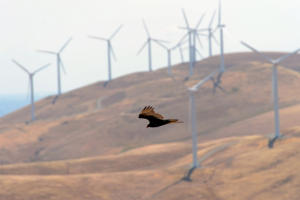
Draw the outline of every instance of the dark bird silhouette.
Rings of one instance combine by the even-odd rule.
[[[141,118],[147,119],[149,121],[149,125],[148,123],[147,128],[150,127],[157,127],[168,124],[173,123],[184,123],[176,119],[164,119],[163,116],[155,112],[154,113],[154,108],[151,106],[146,106],[140,113],[138,117]]]

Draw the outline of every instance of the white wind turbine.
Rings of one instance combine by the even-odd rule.
[[[199,32],[207,32],[207,35],[206,34],[204,35],[200,33],[201,35],[206,36],[207,36],[208,41],[208,54],[210,58],[212,55],[212,38],[218,45],[218,42],[215,36],[214,35],[215,30],[212,29],[212,25],[215,17],[216,11],[214,11],[214,12],[207,28],[201,29],[199,29]]]
[[[248,48],[254,52],[260,55],[263,59],[271,64],[272,64],[272,83],[274,111],[274,121],[275,131],[274,142],[279,136],[280,138],[280,123],[279,116],[278,97],[278,83],[277,76],[278,78],[277,72],[277,68],[279,64],[287,58],[293,55],[298,53],[300,50],[300,49],[298,49],[295,51],[291,53],[280,57],[276,59],[269,58],[269,57],[263,54],[251,46],[246,43],[242,41],[241,40],[241,44]],[[271,148],[273,144],[269,145]]]
[[[224,44],[223,29],[225,28],[225,24],[222,24],[221,19],[222,18],[221,13],[221,0],[219,0],[218,17],[218,22],[217,29],[221,30],[220,31],[220,59],[221,57],[220,64],[220,69],[222,73],[225,71],[225,67],[224,54]]]
[[[50,65],[50,63],[41,67],[34,71],[32,73],[27,70],[24,66],[20,64],[15,60],[13,58],[12,62],[14,63],[24,71],[28,74],[29,78],[30,89],[31,97],[31,120],[33,121],[35,120],[35,116],[34,111],[35,113],[34,98],[34,81],[33,79],[35,74],[40,71],[44,69]]]
[[[56,56],[57,68],[57,84],[58,82],[57,87],[58,85],[57,93],[57,97],[61,95],[61,76],[60,69],[62,68],[65,74],[65,68],[61,58],[61,54],[63,51],[65,49],[72,39],[73,38],[69,38],[65,43],[59,50],[58,52],[51,51],[45,50],[38,50],[39,52],[51,54]]]
[[[172,51],[179,47],[179,45],[178,44],[172,47],[170,47],[170,48],[158,41],[155,41],[156,43],[166,50],[167,54],[167,59],[168,73],[171,77],[172,75],[172,70],[171,72],[172,62]]]
[[[120,25],[113,33],[109,38],[105,38],[93,36],[89,36],[90,38],[99,40],[106,41],[107,43],[107,51],[108,67],[108,82],[112,80],[112,76],[111,63],[111,54],[113,57],[115,61],[116,59],[116,58],[113,48],[111,44],[111,41],[115,35],[119,32],[123,25]]]
[[[213,76],[219,71],[219,69],[215,71],[214,71],[207,76],[192,87],[188,88],[189,96],[190,113],[191,123],[192,140],[193,144],[192,150],[193,152],[193,160],[192,169],[199,167],[198,158],[197,159],[198,143],[197,124],[197,117],[196,110],[195,99],[194,95],[203,84],[210,80],[212,80]]]
[[[198,29],[205,15],[206,14],[203,14],[194,28],[190,27],[188,20],[185,13],[184,9],[182,9],[182,11],[186,27],[180,27],[181,29],[185,29],[187,30],[187,34],[182,38],[182,40],[185,39],[186,36],[188,36],[189,54],[189,76],[192,76],[193,74],[193,70],[195,65],[196,59],[197,50],[196,49],[196,40],[198,40],[200,44],[201,45],[202,45],[198,33]]]
[[[142,52],[144,48],[148,45],[148,64],[149,72],[153,71],[152,70],[152,41],[155,42],[167,42],[165,41],[152,38],[146,24],[144,20],[143,21],[144,28],[145,30],[147,35],[147,39],[139,50],[137,54],[138,55]]]

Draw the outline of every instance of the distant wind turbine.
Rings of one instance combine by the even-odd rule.
[[[111,41],[115,35],[119,32],[123,25],[120,25],[113,33],[109,38],[105,38],[93,36],[89,36],[90,38],[105,41],[107,42],[107,50],[108,66],[108,82],[112,80],[112,76],[111,61],[111,55],[113,56],[114,60],[116,60],[116,56],[114,52],[113,48],[111,44]]]
[[[278,83],[277,76],[278,78],[277,72],[277,68],[280,63],[289,57],[293,55],[298,53],[300,50],[300,49],[298,49],[291,53],[280,57],[276,59],[269,58],[269,57],[263,54],[248,44],[242,41],[241,40],[241,44],[261,56],[263,59],[271,64],[272,64],[272,85],[273,93],[274,113],[274,117],[275,133],[274,140],[269,140],[274,142],[279,136],[280,138],[280,123],[279,116],[278,97]],[[272,144],[271,146],[269,145],[271,147],[274,145]]]
[[[218,18],[218,25],[217,27],[220,31],[220,60],[221,58],[220,63],[220,68],[221,72],[224,72],[225,70],[224,51],[224,44],[223,29],[225,28],[225,24],[222,24],[221,17],[222,19],[221,12],[221,8],[222,10],[221,4],[221,0],[219,0]]]
[[[171,72],[172,62],[172,51],[176,49],[177,47],[178,49],[178,45],[176,45],[170,48],[171,47],[168,47],[162,43],[158,41],[155,41],[156,43],[166,50],[167,54],[167,59],[168,73],[171,77],[172,75],[172,70]]]
[[[144,20],[143,21],[144,28],[145,30],[147,35],[147,39],[139,50],[137,54],[138,55],[142,52],[144,48],[148,45],[148,62],[149,72],[153,71],[152,70],[152,41],[155,42],[167,42],[162,40],[152,38],[146,24]]]
[[[57,92],[57,96],[60,96],[61,94],[61,79],[60,68],[61,70],[61,67],[65,74],[66,73],[64,65],[61,58],[61,54],[63,51],[65,49],[72,39],[73,38],[69,38],[65,43],[59,50],[58,52],[51,51],[45,50],[38,50],[39,52],[51,54],[56,56],[57,64],[57,84],[58,82],[57,86],[58,86]]]
[[[214,35],[215,30],[212,29],[212,25],[215,17],[216,12],[216,10],[213,14],[209,24],[207,28],[201,29],[199,29],[200,34],[202,35],[204,35],[200,33],[203,32],[208,32],[206,33],[208,34],[203,36],[207,36],[208,42],[208,54],[210,58],[212,55],[212,39],[214,40],[216,44],[219,44],[215,36]]]
[[[202,45],[198,33],[198,29],[205,15],[206,14],[203,14],[194,28],[190,27],[185,11],[182,8],[182,12],[186,26],[184,27],[179,27],[182,29],[186,29],[187,31],[187,32],[186,36],[188,36],[189,52],[189,76],[191,76],[193,75],[193,71],[196,60],[196,40],[198,40],[200,44],[201,45]],[[183,38],[184,40],[185,38],[185,37]]]
[[[28,74],[29,78],[30,89],[31,97],[31,120],[33,121],[35,120],[35,116],[34,111],[35,113],[34,98],[34,84],[33,79],[35,74],[40,71],[44,69],[50,65],[50,63],[39,68],[33,72],[31,73],[22,65],[17,62],[17,61],[13,59],[12,62],[14,63],[24,71]]]

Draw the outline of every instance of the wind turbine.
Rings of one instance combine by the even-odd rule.
[[[111,41],[115,35],[119,32],[123,25],[120,25],[113,33],[109,38],[105,38],[93,36],[89,36],[90,38],[105,41],[107,42],[107,50],[108,66],[108,82],[112,80],[112,76],[111,63],[111,54],[113,57],[115,61],[116,59],[116,58],[113,48],[111,44]]]
[[[157,42],[167,42],[165,41],[152,38],[146,24],[144,20],[143,21],[144,28],[145,30],[147,35],[147,39],[139,50],[137,54],[138,55],[142,52],[144,48],[148,45],[148,62],[149,72],[153,71],[152,70],[152,41]]]
[[[241,40],[241,44],[248,48],[254,52],[258,54],[266,61],[271,64],[272,64],[272,83],[274,111],[274,118],[275,134],[274,139],[269,141],[272,141],[272,144],[269,144],[270,148],[271,146],[272,148],[273,144],[278,137],[280,137],[280,123],[279,116],[278,97],[278,83],[277,76],[278,78],[277,72],[277,68],[279,64],[287,58],[293,55],[298,53],[300,50],[300,49],[298,49],[293,52],[275,59],[270,58],[260,52],[248,44],[242,41]]]
[[[173,50],[175,50],[178,46],[179,45],[175,45],[175,46],[170,48],[158,41],[155,41],[156,43],[166,50],[167,54],[167,58],[168,72],[169,75],[172,76],[171,68],[172,64],[171,55],[173,54],[171,54]]]
[[[190,27],[188,20],[185,13],[184,9],[182,9],[182,12],[186,26],[187,27],[179,27],[182,29],[186,29],[187,31],[188,40],[189,50],[189,76],[192,76],[193,74],[193,69],[195,65],[196,57],[196,40],[198,40],[200,44],[201,45],[202,45],[198,33],[198,29],[205,15],[206,14],[203,14],[194,28]]]
[[[223,31],[224,27],[225,29],[225,24],[222,24],[221,19],[221,0],[219,0],[218,17],[218,22],[217,29],[221,30],[220,31],[220,59],[221,57],[220,62],[220,68],[221,72],[224,72],[225,70],[224,52],[224,48]]]
[[[208,42],[208,54],[210,58],[212,55],[212,38],[218,45],[218,42],[215,37],[214,34],[215,30],[212,29],[212,25],[215,17],[216,11],[214,11],[214,12],[211,19],[209,24],[207,28],[201,29],[199,29],[199,32],[208,32],[207,35],[205,34],[204,36],[207,36]],[[202,33],[201,35],[203,35]]]
[[[212,79],[214,75],[219,71],[217,70],[211,73],[192,87],[188,88],[189,96],[190,113],[191,119],[191,125],[192,139],[193,145],[192,149],[193,153],[193,160],[192,169],[199,167],[198,159],[197,158],[198,144],[197,125],[196,104],[195,106],[195,97],[194,95],[203,84]]]
[[[61,58],[61,54],[63,51],[65,49],[72,39],[73,38],[69,38],[59,50],[58,52],[51,51],[45,50],[38,50],[39,52],[51,54],[56,56],[57,68],[57,84],[58,82],[57,87],[58,85],[57,92],[57,97],[61,95],[61,78],[60,69],[62,68],[65,74],[65,68]]]
[[[50,65],[50,63],[39,68],[31,73],[22,65],[17,62],[17,61],[13,59],[12,62],[14,63],[24,71],[28,74],[29,78],[30,89],[31,97],[31,120],[33,121],[35,120],[35,116],[34,111],[35,113],[34,98],[34,84],[33,79],[35,74],[40,71],[44,69]]]

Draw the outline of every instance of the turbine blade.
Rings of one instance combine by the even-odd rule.
[[[137,53],[138,56],[146,46],[148,43],[148,39],[142,46]]]
[[[52,54],[56,55],[58,53],[56,52],[44,50],[37,50],[38,52],[45,53]]]
[[[221,70],[218,74],[217,78],[217,82],[221,82],[221,78],[223,74],[223,72]]]
[[[70,37],[67,41],[61,48],[59,51],[60,54],[66,47],[70,42],[72,39],[72,37]]]
[[[241,44],[248,48],[254,52],[258,54],[263,57],[263,58],[269,62],[270,62],[272,63],[272,59],[266,56],[251,46],[246,43],[242,41],[241,40]]]
[[[300,50],[300,49],[298,49],[294,51],[293,52],[286,55],[282,56],[275,61],[278,63],[280,63],[281,62],[287,58],[298,53]]]
[[[143,25],[145,30],[148,37],[150,37],[150,33],[147,27],[145,20],[143,18],[142,22],[143,20]]]
[[[196,49],[196,53],[202,58],[203,58],[203,56],[197,48]]]
[[[219,4],[218,13],[218,24],[221,25],[221,0],[219,0]]]
[[[89,35],[88,37],[92,39],[103,40],[103,41],[107,41],[107,39],[105,38],[94,36]]]
[[[181,45],[180,43],[179,47],[179,51],[182,63],[183,61],[184,63],[184,57]]]
[[[211,32],[214,33],[219,29],[219,26],[215,26],[217,27]]]
[[[184,43],[184,40],[187,38],[188,34],[187,32],[179,41],[177,44],[178,45],[182,45],[180,44]]]
[[[211,79],[213,83],[213,94],[217,93],[216,92],[216,89],[219,88],[222,92],[226,93],[226,91],[221,85],[221,78],[223,74],[223,72],[219,71],[218,76],[217,74],[217,79],[215,80],[213,76]]]
[[[165,49],[169,49],[161,42],[159,41],[161,40],[157,40],[153,39],[153,41],[163,48]]]
[[[34,74],[46,68],[52,64],[50,63],[47,64],[34,71],[32,74]]]
[[[214,78],[215,77],[211,77],[211,80],[213,84],[213,92],[214,96],[216,92],[216,86],[215,88],[216,82]]]
[[[182,7],[182,12],[184,19],[184,20],[186,24],[187,28],[190,28],[188,20],[184,9]]]
[[[216,12],[216,9],[213,14],[208,27],[211,28],[212,26],[212,24],[214,20]]]
[[[198,34],[196,34],[196,38],[198,41],[202,49],[203,49],[203,45],[200,38]]]
[[[109,39],[111,39],[119,32],[123,25],[121,24],[110,37]]]
[[[199,87],[209,80],[211,80],[211,76],[212,78],[216,72],[217,74],[218,70],[216,70],[214,71],[207,76],[192,87],[188,89],[191,91],[195,91],[194,92],[198,90]]]
[[[199,29],[198,28],[200,25],[205,15],[205,13],[203,14],[202,15],[197,24],[195,28],[195,29]]]
[[[110,50],[114,60],[116,61],[117,60],[116,57],[114,50],[111,44],[112,43],[109,43],[110,47]]]
[[[215,36],[212,34],[212,37],[216,44],[219,46],[219,43]]]
[[[60,57],[58,58],[59,60],[60,66],[62,69],[65,75],[67,74],[66,71],[65,67]]]
[[[12,61],[14,63],[24,71],[29,74],[31,73],[22,65],[15,60],[13,58]]]
[[[158,39],[152,38],[153,41],[156,41],[162,43],[171,43],[169,41]]]

